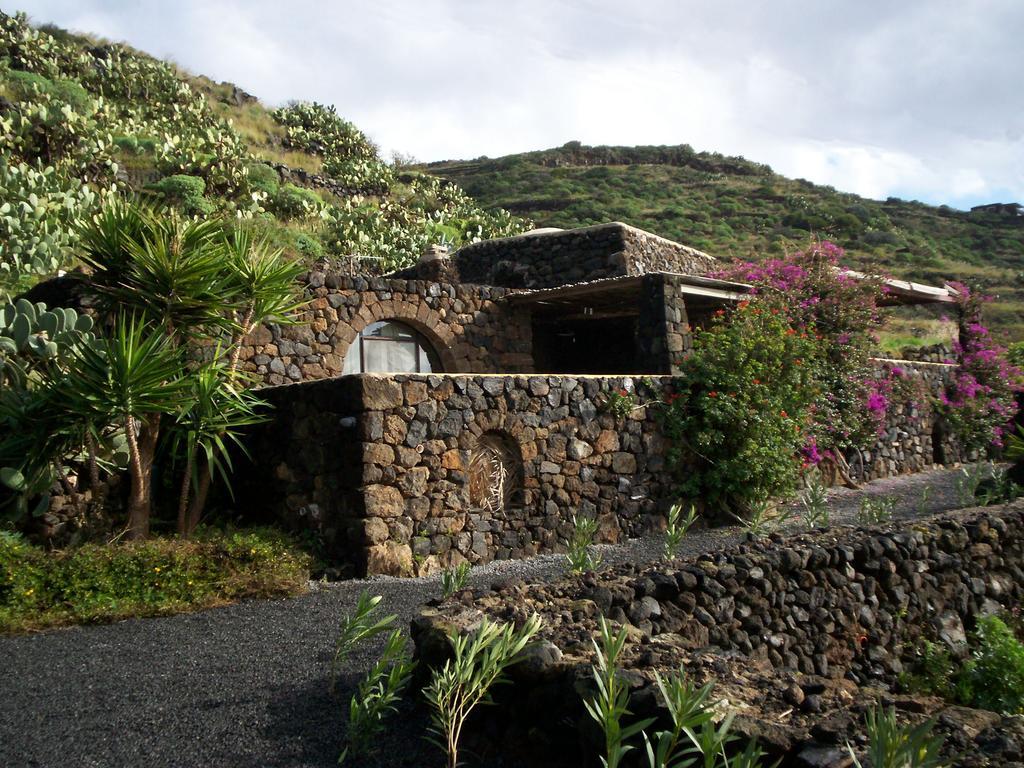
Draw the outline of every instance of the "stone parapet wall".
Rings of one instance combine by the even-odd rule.
[[[442,274],[453,280],[470,283],[537,289],[613,277],[645,274],[658,271],[700,275],[712,270],[717,263],[713,258],[695,249],[617,222],[558,232],[545,232],[483,241],[463,247],[441,265],[431,262],[399,272],[397,276],[423,278]]]
[[[513,669],[501,728],[531,734],[531,742],[570,751],[564,764],[582,764],[579,739],[565,739],[564,732],[589,732],[582,700],[593,657],[591,639],[597,636],[599,615],[628,626],[629,641],[619,661],[632,684],[636,717],[655,716],[654,671],[669,672],[698,655],[717,654],[703,666],[728,687],[735,653],[736,670],[767,668],[768,691],[734,691],[773,713],[769,725],[753,731],[783,756],[794,742],[822,734],[821,700],[826,692],[831,706],[849,706],[857,685],[892,686],[923,637],[964,650],[965,634],[980,617],[1017,607],[1024,596],[1024,502],[1002,508],[965,511],[913,522],[896,530],[841,528],[762,541],[685,559],[643,566],[629,565],[540,585],[501,584],[425,610],[413,624],[418,656],[428,667],[442,662],[447,652],[446,633],[479,625],[481,617],[520,622],[536,611],[545,623],[528,663]],[[801,706],[806,691],[818,697],[817,706]],[[740,717],[758,712],[739,698]],[[508,732],[490,732],[496,744],[507,743]],[[799,681],[795,699],[785,680]],[[560,711],[557,721],[544,714]]]
[[[532,370],[532,338],[528,314],[496,300],[510,292],[506,289],[462,284],[457,285],[417,280],[360,277],[314,270],[303,279],[309,304],[292,325],[265,324],[244,341],[241,357],[243,369],[256,375],[264,384],[275,385],[328,378],[341,374],[349,346],[363,328],[378,320],[398,320],[423,334],[439,354],[445,372],[496,370],[507,372],[528,372]]]
[[[370,551],[370,572],[377,570],[375,556],[383,547],[406,546],[427,571],[466,560],[476,563],[556,551],[569,539],[574,514],[599,518],[604,542],[640,534],[649,516],[661,511],[666,479],[664,452],[659,425],[649,409],[639,408],[623,419],[603,411],[609,391],[640,387],[648,398],[655,396],[659,379],[644,385],[624,377],[519,376],[472,376],[438,377],[403,375],[369,381],[362,415],[363,487],[366,500],[364,540]],[[493,456],[487,445],[498,445],[506,481],[504,508],[488,508],[485,493],[474,499],[474,484],[482,480],[474,465]]]
[[[953,363],[956,357],[948,344],[936,344],[922,347],[904,347],[899,353],[898,358],[907,361],[941,363]]]

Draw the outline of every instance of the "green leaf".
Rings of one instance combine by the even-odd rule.
[[[0,481],[10,489],[17,492],[23,492],[26,488],[26,482],[23,474],[18,470],[11,467],[0,467]]]

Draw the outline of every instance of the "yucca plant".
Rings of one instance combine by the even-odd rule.
[[[240,436],[242,428],[265,421],[266,417],[258,413],[262,401],[249,390],[235,388],[226,364],[217,355],[213,361],[190,372],[187,378],[191,391],[188,407],[177,412],[170,428],[173,449],[176,455],[185,457],[179,494],[177,526],[179,535],[189,536],[199,523],[213,474],[219,475],[230,493],[231,446],[248,455]],[[190,492],[194,488],[194,498]]]
[[[294,322],[293,314],[307,302],[297,296],[297,280],[303,269],[301,264],[283,258],[281,249],[271,249],[265,239],[257,239],[248,230],[236,230],[224,239],[224,251],[229,272],[227,287],[239,306],[234,312],[235,328],[230,351],[230,370],[237,370],[243,340],[262,322],[270,318],[282,323]]]
[[[65,378],[56,385],[56,395],[65,408],[89,423],[117,423],[123,427],[127,439],[131,485],[128,506],[128,538],[148,537],[151,512],[151,477],[162,417],[188,407],[191,397],[189,382],[181,376],[184,367],[181,351],[175,347],[162,330],[149,327],[136,315],[120,316],[111,334],[75,352],[76,360]]]
[[[231,312],[239,306],[229,284],[230,272],[225,267],[225,253],[221,224],[215,220],[197,221],[185,219],[173,211],[157,211],[140,204],[118,201],[107,206],[83,226],[79,233],[82,261],[92,272],[86,278],[89,290],[97,294],[107,315],[128,311],[163,329],[176,346],[195,338],[201,339],[224,332],[232,333],[236,327]]]
[[[493,623],[485,618],[475,632],[451,638],[453,655],[441,670],[434,670],[431,680],[424,693],[431,711],[431,730],[437,737],[433,741],[446,752],[448,768],[457,768],[459,743],[465,722],[477,705],[488,702],[492,687],[501,682],[508,667],[512,665],[541,627],[540,617],[534,614],[518,630],[511,624]]]

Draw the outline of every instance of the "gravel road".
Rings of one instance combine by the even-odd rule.
[[[383,606],[406,624],[424,602],[441,594],[437,577],[426,579],[371,579],[318,586],[308,595],[289,600],[247,602],[188,615],[123,621],[112,625],[55,630],[28,636],[0,638],[0,766],[38,766],[68,768],[77,766],[290,767],[334,766],[341,747],[343,716],[352,689],[379,649],[379,643],[369,644],[353,656],[336,695],[328,692],[329,662],[339,617],[350,611],[364,588],[384,596]],[[896,497],[897,519],[920,515],[923,488],[928,488],[927,513],[956,508],[955,471],[941,470],[871,483],[862,490],[837,489],[830,493],[833,525],[854,521],[861,494]],[[403,713],[386,750],[384,765],[429,768],[440,763],[437,751],[421,742],[422,718],[412,713]],[[530,560],[494,563],[473,570],[472,583],[479,586],[510,578],[553,579],[564,571],[564,557],[542,556]],[[743,534],[735,527],[692,532],[683,545],[686,554],[717,549],[738,542]],[[656,538],[600,548],[606,563],[657,558],[661,544]]]

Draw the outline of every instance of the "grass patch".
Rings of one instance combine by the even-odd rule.
[[[290,596],[304,592],[308,584],[309,560],[286,536],[269,528],[230,532],[200,531],[194,539],[163,538],[118,544],[89,544],[62,552],[49,552],[12,533],[0,533],[0,632],[12,633],[65,625],[108,622],[129,617],[164,615],[217,606],[240,599]]]

